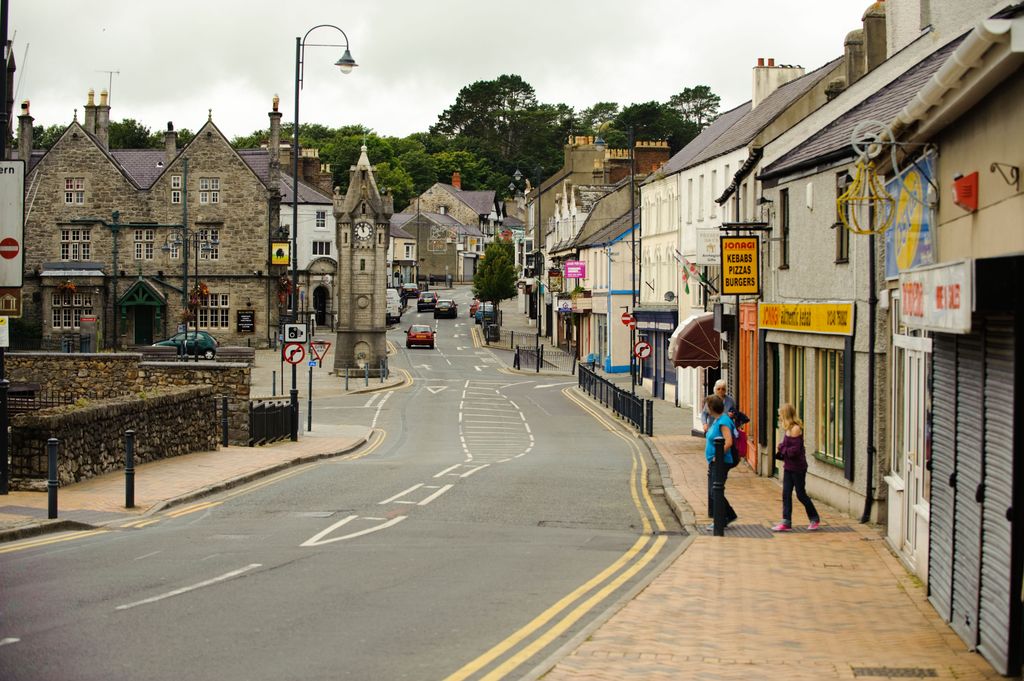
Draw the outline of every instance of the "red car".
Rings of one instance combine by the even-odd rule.
[[[406,347],[410,348],[416,345],[420,345],[428,347],[432,349],[435,347],[435,333],[431,326],[427,325],[411,325],[407,331]]]
[[[475,318],[476,313],[481,303],[478,299],[474,298],[470,304],[469,309],[469,318]]]

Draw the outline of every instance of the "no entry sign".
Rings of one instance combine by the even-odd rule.
[[[20,288],[23,284],[23,249],[21,245],[23,241],[24,191],[24,161],[0,161],[0,288]]]
[[[631,313],[627,312],[623,312],[620,318],[623,324],[628,327],[632,329],[636,327],[636,319]]]
[[[7,237],[0,240],[0,257],[9,260],[18,256],[20,252],[20,246],[18,241],[12,237]]]

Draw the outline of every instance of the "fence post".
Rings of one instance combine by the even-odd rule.
[[[350,374],[349,367],[345,367],[345,390],[348,391],[349,389],[349,376]]]
[[[385,380],[386,364],[386,360],[381,358],[380,363],[380,383],[383,384]]]
[[[654,407],[654,402],[651,400],[647,400],[646,403],[647,407],[646,430],[646,434],[649,436],[653,436]]]
[[[543,350],[544,346],[539,344],[538,348],[538,352],[535,359],[536,361],[536,373],[539,373],[542,362],[543,354]]]
[[[228,396],[221,396],[221,416],[222,438],[222,446],[228,447],[229,443],[229,429],[228,406]]]
[[[57,477],[58,443],[58,439],[52,437],[47,440],[48,472],[48,519],[56,519],[58,516],[58,482]]]
[[[368,387],[369,371],[369,367],[368,362],[364,364],[364,375],[365,387]]]
[[[125,508],[134,508],[134,477],[135,473],[134,464],[135,434],[134,430],[125,430]]]
[[[713,477],[712,487],[713,523],[713,536],[724,536],[726,521],[724,504],[725,498],[724,490],[725,482],[724,437],[715,437],[714,442],[715,455],[712,463]]]
[[[272,372],[272,397],[277,395],[276,394],[276,370]]]

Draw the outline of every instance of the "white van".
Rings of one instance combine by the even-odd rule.
[[[386,291],[387,299],[386,324],[397,323],[401,321],[402,307],[402,303],[398,290],[393,288],[388,288]]]

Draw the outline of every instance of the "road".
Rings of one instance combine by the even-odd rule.
[[[377,430],[366,447],[346,456],[301,466],[153,518],[0,555],[0,677],[8,681],[72,679],[520,679],[566,650],[591,626],[655,574],[680,546],[679,528],[659,497],[648,493],[649,455],[641,444],[572,392],[573,377],[532,377],[502,373],[508,355],[473,346],[466,315],[454,320],[439,320],[437,349],[406,349],[400,328],[388,333],[398,351],[391,366],[406,369],[415,379],[405,389],[319,401],[315,420],[372,425]],[[416,321],[434,323],[429,313],[406,312],[401,329]],[[457,293],[465,311],[468,292]]]

